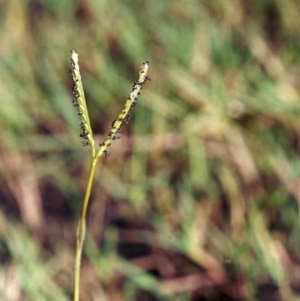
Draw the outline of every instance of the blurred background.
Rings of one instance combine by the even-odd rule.
[[[47,300],[66,301],[72,299],[72,288],[76,227],[87,178],[90,159],[90,148],[81,146],[79,119],[72,105],[71,80],[68,70],[71,49],[77,51],[91,120],[97,143],[101,142],[122,108],[143,61],[150,60],[149,76],[153,80],[146,84],[133,111],[130,124],[122,127],[122,138],[111,145],[109,158],[100,158],[92,193],[81,275],[81,301],[99,300],[112,301],[248,300],[271,301],[300,299],[300,237],[299,233],[300,171],[300,55],[299,28],[300,6],[297,0],[230,0],[187,0],[183,1],[151,0],[122,1],[88,0],[75,1],[67,0],[0,0],[0,168],[0,301]]]

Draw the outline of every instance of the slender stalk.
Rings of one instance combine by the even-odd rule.
[[[86,189],[83,202],[80,216],[79,221],[77,233],[76,254],[74,272],[74,296],[73,301],[79,301],[80,279],[81,259],[82,255],[83,243],[85,238],[86,226],[86,216],[90,195],[93,181],[95,170],[96,164],[99,157],[94,157],[96,158],[92,158],[90,168]]]

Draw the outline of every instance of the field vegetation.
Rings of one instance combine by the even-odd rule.
[[[101,158],[96,173],[88,215],[87,236],[84,247],[81,276],[81,301],[127,301],[244,300],[259,301],[300,300],[300,71],[300,6],[297,0],[257,0],[249,1],[197,0],[175,1],[157,0],[115,1],[25,0],[0,1],[0,171],[0,301],[71,301],[77,224],[89,169],[90,149],[81,145],[79,117],[72,105],[72,82],[68,70],[72,50],[77,51],[92,126],[97,144],[101,143],[121,110],[136,78],[142,62],[149,61],[149,75],[151,79],[143,89],[128,125],[122,127],[121,139],[115,140],[109,148],[110,156]]]

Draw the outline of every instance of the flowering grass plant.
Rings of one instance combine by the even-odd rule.
[[[149,62],[147,61],[142,64],[139,74],[138,80],[133,83],[132,91],[128,97],[122,110],[117,119],[113,122],[110,130],[103,142],[99,145],[98,150],[96,147],[85,98],[78,62],[78,55],[73,49],[71,52],[71,64],[69,69],[73,83],[72,91],[73,97],[73,106],[77,108],[80,119],[80,127],[81,131],[80,136],[83,140],[83,146],[90,146],[92,154],[88,178],[87,184],[82,204],[81,213],[79,219],[77,234],[76,253],[74,272],[74,280],[73,301],[79,301],[80,281],[80,272],[82,252],[86,229],[86,217],[95,170],[96,165],[100,156],[109,156],[108,148],[113,140],[119,139],[122,125],[129,123],[131,117],[130,113],[131,111],[137,103],[138,96],[145,83],[150,80],[148,73]]]

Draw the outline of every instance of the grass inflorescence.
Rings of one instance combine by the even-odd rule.
[[[71,64],[69,68],[73,83],[72,89],[73,99],[72,103],[74,107],[77,107],[80,118],[80,126],[81,130],[80,137],[84,139],[83,146],[90,145],[92,151],[92,155],[88,179],[80,216],[79,221],[77,235],[76,255],[74,273],[74,280],[73,301],[79,301],[80,273],[82,251],[86,230],[86,217],[95,170],[96,164],[100,156],[106,157],[109,155],[108,148],[113,140],[119,139],[122,125],[129,123],[131,117],[130,113],[131,111],[137,103],[137,99],[145,83],[150,80],[148,74],[149,62],[145,61],[141,67],[138,80],[134,82],[131,93],[127,99],[123,108],[117,119],[113,121],[110,131],[102,143],[100,144],[98,149],[95,148],[95,143],[88,111],[81,78],[78,61],[78,55],[73,49],[71,52]]]
[[[142,64],[140,72],[138,81],[135,81],[133,85],[132,90],[129,96],[126,101],[124,106],[121,112],[117,118],[112,123],[111,129],[108,134],[104,140],[100,145],[99,151],[97,152],[97,156],[103,155],[108,157],[109,153],[107,149],[110,145],[112,140],[120,139],[121,128],[124,124],[128,124],[131,118],[130,114],[132,110],[136,105],[138,96],[143,87],[146,82],[150,80],[147,73],[148,72],[149,62],[147,61]]]
[[[79,113],[77,113],[80,117],[80,128],[81,130],[80,137],[84,139],[83,144],[85,146],[89,144],[93,148],[95,143],[93,138],[93,134],[87,107],[80,72],[78,62],[78,55],[73,49],[71,52],[71,64],[69,68],[69,71],[72,77],[73,84],[72,89],[73,98],[72,103],[74,107],[77,107]]]

